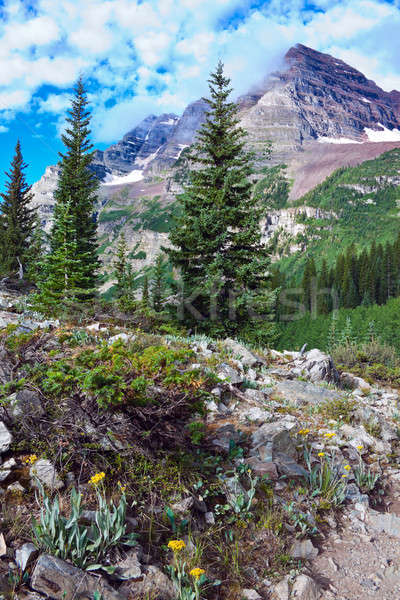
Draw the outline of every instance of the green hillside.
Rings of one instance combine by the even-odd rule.
[[[290,241],[299,245],[302,249],[289,256],[283,256],[279,263],[280,268],[292,277],[299,278],[303,271],[306,258],[313,256],[318,266],[325,257],[330,266],[339,253],[353,243],[360,247],[370,247],[373,241],[380,242],[393,241],[399,231],[400,223],[399,207],[400,195],[400,149],[395,149],[381,155],[376,159],[367,161],[358,166],[339,169],[319,185],[296,202],[294,206],[300,207],[305,206],[321,209],[321,218],[309,218],[302,214],[297,215],[297,222],[305,224],[305,230]],[[278,254],[283,252],[282,244],[288,245],[287,237],[283,242],[278,236],[275,242],[275,250]]]

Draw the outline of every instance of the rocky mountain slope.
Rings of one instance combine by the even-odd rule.
[[[115,317],[78,326],[63,322],[45,322],[27,313],[15,313],[15,296],[0,292],[0,374],[0,493],[2,500],[0,547],[0,593],[21,599],[45,596],[55,600],[73,600],[78,590],[92,600],[100,595],[105,600],[130,600],[149,597],[171,600],[178,598],[173,565],[182,560],[191,568],[203,568],[207,576],[206,597],[210,600],[326,600],[344,597],[357,600],[365,593],[386,600],[396,600],[400,577],[396,564],[399,557],[400,520],[396,501],[399,491],[398,390],[337,370],[331,358],[315,349],[306,353],[264,349],[256,352],[231,339],[215,340],[201,336],[183,337],[165,336],[115,324]],[[61,528],[52,538],[51,529],[60,520],[56,509],[50,522],[43,513],[43,535],[35,536],[30,517],[38,517],[44,500],[38,492],[39,481],[50,497],[58,497],[62,519],[69,515],[73,487],[78,488],[82,503],[81,534],[101,517],[95,513],[97,492],[117,504],[125,496],[129,505],[120,528],[137,535],[133,549],[116,542],[100,555],[92,573],[79,566],[90,546],[74,554],[75,542],[56,558],[56,550],[69,531]],[[171,540],[180,541],[182,554],[173,556]],[[369,557],[361,561],[360,547]]]
[[[135,169],[142,170],[154,160],[159,151],[172,137],[179,119],[175,114],[163,114],[160,116],[151,115],[145,119],[133,129],[126,134],[120,142],[111,146],[104,151],[97,151],[95,157],[93,164],[93,168],[100,180],[107,181],[112,181],[112,175],[123,175],[130,172]]]

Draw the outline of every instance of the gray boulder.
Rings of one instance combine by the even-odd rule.
[[[318,549],[314,547],[310,539],[306,539],[304,540],[298,540],[294,542],[290,551],[290,554],[294,559],[311,560],[318,556]]]
[[[4,453],[5,452],[9,449],[13,439],[12,435],[8,430],[4,423],[0,420],[0,453]]]
[[[304,574],[300,574],[294,582],[290,598],[294,600],[319,600],[321,596],[321,591],[317,583],[310,577]]]
[[[151,565],[145,569],[145,571],[140,580],[136,580],[125,583],[120,589],[120,593],[132,598],[157,598],[157,600],[175,600],[177,596],[177,592],[171,580],[159,569],[155,566]]]
[[[12,470],[12,468],[16,466],[16,462],[14,458],[10,458],[10,459],[4,462],[0,467],[0,482],[2,482],[6,480],[10,474]]]
[[[272,390],[273,395],[283,401],[289,402],[296,406],[302,406],[308,404],[318,404],[327,401],[335,400],[343,397],[343,393],[335,390],[330,390],[323,386],[305,381],[295,380],[284,380],[277,383]]]
[[[238,358],[243,365],[248,367],[252,367],[261,362],[257,357],[244,346],[235,340],[230,338],[226,338],[223,343],[224,347],[232,352],[234,358]]]
[[[72,600],[78,598],[83,598],[92,600],[96,591],[100,594],[102,600],[121,600],[125,599],[102,578],[95,577],[65,561],[43,553],[39,558],[32,574],[31,582],[31,586],[34,590],[43,594],[55,600]]]
[[[16,550],[15,555],[15,561],[20,570],[21,570],[23,573],[29,564],[39,553],[36,547],[31,543],[24,543],[20,548]]]
[[[290,593],[289,586],[289,578],[290,577],[286,576],[273,587],[271,599],[274,600],[289,600]]]
[[[234,385],[242,383],[244,379],[242,375],[238,371],[234,369],[229,365],[225,363],[223,363],[218,366],[217,374],[220,380],[225,381]]]
[[[133,549],[128,551],[125,557],[122,561],[118,562],[117,567],[116,576],[122,580],[126,580],[137,579],[141,577],[141,566],[140,562],[139,557],[141,553],[141,549]]]
[[[282,452],[294,458],[297,457],[296,445],[289,433],[297,427],[297,420],[289,416],[272,423],[265,423],[252,434],[252,449],[254,450],[267,445],[271,448],[272,458],[274,461],[274,455]]]
[[[359,390],[365,393],[370,393],[372,389],[371,385],[363,379],[352,374],[347,372],[342,372],[340,376],[340,381],[342,385],[352,390]]]
[[[42,407],[38,393],[28,389],[29,388],[25,388],[9,397],[9,402],[6,408],[6,411],[9,417],[13,419],[32,417],[40,418],[44,413],[43,407]]]
[[[333,361],[332,357],[317,349],[313,349],[297,357],[292,362],[293,366],[291,372],[296,376],[305,376],[312,382],[325,381],[336,384],[340,383],[340,378]]]
[[[35,477],[43,484],[51,489],[56,490],[60,489],[64,487],[63,483],[59,477],[57,472],[55,468],[49,460],[45,459],[40,459],[31,466],[30,471],[30,475],[32,479],[32,484],[35,488],[36,484]]]
[[[2,385],[10,381],[12,372],[13,366],[10,360],[6,351],[4,350],[0,350],[0,384]],[[1,328],[1,318],[0,316],[0,330]]]
[[[241,595],[243,599],[244,600],[262,600],[262,598],[255,589],[242,589],[241,591]]]
[[[276,453],[274,456],[274,463],[282,475],[286,475],[289,477],[303,477],[308,478],[308,472],[291,457],[284,453]]]

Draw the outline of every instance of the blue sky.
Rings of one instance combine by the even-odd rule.
[[[0,189],[4,180],[2,173],[9,167],[17,137],[21,139],[25,160],[29,163],[28,178],[31,183],[39,178],[48,164],[55,164],[61,149],[60,137],[73,83],[81,73],[86,79],[93,113],[93,141],[99,149],[116,141],[149,113],[173,112],[180,114],[186,105],[207,92],[207,75],[221,56],[232,79],[236,95],[246,91],[266,74],[281,64],[283,54],[292,45],[299,42],[341,58],[360,70],[386,90],[400,89],[400,1],[366,0],[316,0],[312,2],[301,0],[87,0],[4,0],[0,2]]]

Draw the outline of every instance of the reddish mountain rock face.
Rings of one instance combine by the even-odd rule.
[[[311,124],[316,135],[340,135],[363,138],[364,128],[379,129],[379,123],[390,130],[400,128],[400,115],[398,111],[400,100],[400,92],[387,93],[361,73],[344,62],[329,55],[318,52],[299,44],[288,51],[285,58],[289,66],[288,70],[281,75],[282,81],[291,86],[296,98],[302,105],[304,115]],[[322,123],[320,117],[328,117]]]
[[[387,135],[391,136],[390,141],[400,141],[400,93],[395,91],[389,93],[384,91],[358,71],[344,62],[333,57],[311,49],[299,44],[288,51],[285,57],[286,68],[274,73],[257,90],[238,99],[242,112],[242,124],[249,133],[251,143],[257,148],[263,140],[272,139],[274,146],[274,162],[290,162],[294,154],[303,150],[307,143],[318,139],[327,142],[369,142],[367,129],[376,131],[374,138],[380,141],[388,141]]]
[[[257,166],[287,164],[289,175],[294,181],[291,196],[296,198],[318,184],[335,169],[344,165],[355,164],[376,156],[387,149],[400,146],[400,91],[386,92],[358,71],[341,60],[299,44],[286,52],[283,69],[272,74],[238,100],[241,124],[248,133],[248,145],[255,153]],[[193,142],[199,128],[204,121],[207,104],[201,99],[188,105],[181,117],[171,114],[158,116],[151,115],[126,134],[122,140],[102,152],[96,152],[93,168],[100,179],[108,179],[114,175],[124,175],[138,170],[137,182],[143,175],[145,181],[139,183],[117,181],[103,193],[112,194],[116,185],[125,185],[142,193],[146,191],[146,177],[171,169],[183,150]],[[35,185],[36,204],[41,204],[49,186],[47,180]],[[270,140],[273,145],[271,161],[266,163],[266,149]]]

